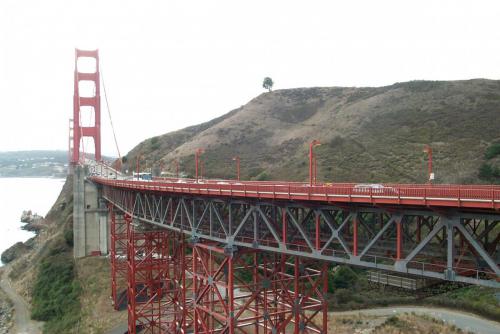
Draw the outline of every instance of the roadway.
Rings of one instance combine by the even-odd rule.
[[[272,199],[332,203],[342,204],[346,203],[416,207],[436,207],[459,208],[490,210],[497,213],[500,208],[500,186],[486,185],[445,185],[401,184],[365,184],[343,183],[326,183],[311,185],[301,182],[293,182],[271,181],[266,182],[223,180],[200,180],[181,178],[155,178],[151,180],[139,180],[131,178],[96,174],[90,177],[94,182],[114,187],[145,191],[213,196],[221,196],[237,198]]]

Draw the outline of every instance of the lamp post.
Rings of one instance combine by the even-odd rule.
[[[198,148],[195,152],[195,168],[196,178],[196,182],[198,182],[199,175],[198,171],[199,167],[199,159],[201,155],[204,151],[202,148]]]
[[[164,161],[162,160],[160,160],[160,166],[159,164],[160,169],[159,171],[160,173],[159,177],[160,176],[161,178],[163,171],[164,165]]]
[[[236,161],[237,180],[240,181],[240,157],[238,156],[236,156],[231,160]]]
[[[320,142],[316,139],[312,141],[309,146],[309,182],[311,187],[313,184],[313,180],[315,183],[315,177],[313,176],[315,169],[316,168],[312,165],[315,165],[314,159],[315,159],[313,148],[320,145]]]
[[[434,179],[434,176],[432,162],[432,149],[429,145],[425,145],[424,148],[423,152],[428,154],[428,183],[431,184]]]
[[[179,161],[177,158],[174,160],[176,173],[176,178],[179,178]]]
[[[314,167],[314,176],[313,181],[315,185],[317,182],[317,158],[318,157],[314,156],[314,161],[313,159]]]
[[[136,159],[136,172],[137,180],[139,180],[140,164],[140,158],[144,155],[140,154],[137,154]]]

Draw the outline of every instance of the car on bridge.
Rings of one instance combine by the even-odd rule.
[[[152,181],[152,173],[142,172],[139,173],[133,172],[133,177],[134,179],[138,179],[144,181]]]
[[[399,193],[398,189],[389,186],[385,186],[381,184],[358,184],[353,187],[353,193],[354,193],[362,195],[371,195],[369,194],[376,195],[382,195],[395,196],[399,195]]]

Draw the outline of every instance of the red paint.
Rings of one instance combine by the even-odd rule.
[[[236,168],[237,180],[240,181],[240,158],[239,156],[235,156],[234,158],[233,156],[233,161],[236,161]]]
[[[122,180],[107,179],[96,176],[91,178],[94,182],[111,186],[146,191],[157,191],[169,193],[197,194],[215,196],[226,196],[250,198],[256,198],[279,199],[320,203],[353,203],[379,205],[384,204],[401,207],[410,206],[436,206],[462,208],[491,209],[500,209],[500,186],[494,185],[433,185],[409,184],[405,185],[395,184],[384,184],[385,188],[376,193],[371,191],[367,194],[355,189],[356,184],[348,183],[341,183],[316,185],[313,190],[307,183],[295,182],[265,181],[206,180],[201,184],[195,179],[182,178],[183,187],[179,187],[178,178],[156,178],[152,181]]]
[[[196,182],[198,182],[199,176],[199,165],[200,165],[199,161],[201,154],[205,151],[201,148],[198,148],[195,152],[195,172]]]
[[[100,84],[99,59],[98,50],[88,51],[76,49],[75,50],[74,92],[73,105],[73,149],[71,163],[73,164],[77,164],[85,161],[85,152],[80,156],[81,139],[85,137],[90,137],[94,139],[95,153],[95,161],[102,161],[101,152],[100,114]],[[78,71],[77,64],[79,57],[86,57],[95,58],[96,64],[96,73],[83,73]],[[81,126],[81,107],[84,106],[93,107],[94,111],[94,117],[95,121],[94,126],[89,126],[85,127]],[[94,82],[95,86],[95,95],[92,97],[80,97],[79,88],[79,82],[84,80]]]
[[[313,150],[314,147],[320,145],[320,142],[317,140],[313,140],[309,145],[309,185],[312,186],[314,182],[314,165],[313,167],[314,162],[314,158],[315,158]]]
[[[396,249],[396,258],[397,260],[401,260],[402,256],[402,224],[400,220],[398,221],[396,221],[396,235],[397,233],[396,242],[397,242]]]
[[[357,216],[354,216],[353,221],[353,255],[356,256],[358,255],[358,221]]]
[[[431,184],[432,182],[433,169],[432,160],[432,149],[429,145],[425,145],[424,150],[425,154],[426,152],[428,156],[428,183]]]

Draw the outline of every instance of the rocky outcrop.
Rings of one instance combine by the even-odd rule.
[[[18,242],[4,251],[1,255],[1,259],[2,263],[6,264],[25,254],[31,250],[32,249],[33,239],[31,239],[24,243],[22,242]]]
[[[25,230],[30,231],[37,233],[38,231],[44,227],[44,218],[41,216],[35,213],[33,214],[31,210],[24,210],[21,216],[21,222],[25,224],[21,228]]]

